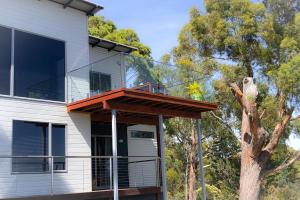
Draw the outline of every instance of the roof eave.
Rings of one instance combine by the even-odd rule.
[[[82,12],[86,13],[87,16],[92,16],[94,15],[99,11],[105,8],[101,6],[87,1],[85,0],[70,0],[65,3],[63,3],[53,0],[49,0],[49,1],[62,5],[64,9],[69,7],[70,8],[78,10]],[[88,5],[92,7],[90,10],[87,10],[81,9],[77,7],[72,6],[72,2],[74,1],[77,1]]]
[[[134,51],[138,50],[138,48],[123,44],[118,43],[113,41],[101,38],[100,38],[93,36],[90,35],[89,38],[89,42],[92,47],[96,47],[95,46],[107,49],[109,51],[114,51],[126,53],[132,53],[130,52]],[[101,42],[105,42],[106,43],[111,44],[111,47],[106,47],[102,45],[101,47]],[[116,48],[122,48],[125,50],[119,50]],[[96,42],[92,43],[91,40],[96,40]]]

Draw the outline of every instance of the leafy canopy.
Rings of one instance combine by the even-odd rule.
[[[117,26],[110,20],[105,19],[103,16],[90,16],[88,22],[88,26],[89,34],[93,36],[102,38],[110,40],[119,43],[132,46],[138,48],[138,52],[133,52],[133,54],[140,56],[146,57],[150,57],[151,51],[151,49],[147,46],[142,43],[141,43],[140,39],[135,31],[131,29],[117,29]]]

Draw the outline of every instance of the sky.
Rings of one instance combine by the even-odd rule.
[[[205,11],[203,0],[89,0],[92,2],[100,5],[105,8],[97,14],[103,15],[106,18],[111,20],[116,24],[118,28],[131,28],[135,30],[139,36],[142,43],[148,45],[151,49],[153,58],[157,60],[164,54],[169,52],[174,47],[177,45],[177,40],[178,34],[181,29],[189,20],[189,11],[191,7],[196,6],[203,12]],[[300,150],[300,138],[293,135],[291,135],[287,143],[295,149]]]
[[[104,7],[104,10],[100,11],[98,14],[102,15],[108,19],[112,20],[116,24],[118,28],[132,28],[137,32],[141,40],[141,42],[151,47],[153,58],[157,60],[164,54],[169,52],[177,43],[177,37],[180,30],[189,20],[189,11],[191,7],[196,6],[203,11],[204,9],[203,5],[203,0],[89,0]]]

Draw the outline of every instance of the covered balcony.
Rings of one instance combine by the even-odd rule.
[[[133,125],[142,124],[155,125],[157,128],[157,137],[159,145],[159,152],[152,168],[154,172],[149,175],[156,178],[155,188],[162,189],[162,199],[167,199],[167,194],[165,168],[165,154],[163,120],[178,117],[191,118],[197,120],[197,130],[200,138],[199,143],[201,145],[201,132],[200,125],[201,113],[217,109],[217,104],[201,101],[204,97],[195,96],[194,94],[188,95],[182,92],[182,87],[186,87],[181,78],[181,74],[175,70],[175,66],[158,62],[152,60],[116,52],[116,54],[105,57],[94,63],[69,72],[68,77],[68,97],[69,101],[67,107],[68,112],[90,113],[92,123],[111,123],[112,147],[112,174],[113,180],[109,180],[111,190],[113,190],[113,197],[115,200],[119,199],[120,189],[122,187],[120,183],[122,175],[118,169],[122,168],[122,164],[118,154],[118,137],[119,131],[117,128],[119,124]],[[133,162],[143,163],[144,161],[138,159]],[[137,156],[144,157],[150,155],[139,155]],[[202,153],[200,153],[200,160],[202,160]],[[129,172],[129,179],[133,176]],[[99,180],[101,183],[106,180]],[[137,188],[143,187],[136,185]]]

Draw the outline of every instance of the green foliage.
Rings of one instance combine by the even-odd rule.
[[[90,16],[88,20],[88,30],[90,35],[97,37],[103,38],[105,37],[116,30],[117,28],[114,23],[110,20],[106,20],[103,16]]]
[[[229,188],[229,187],[224,186],[222,189],[222,190],[213,185],[210,185],[206,184],[206,187],[207,199],[212,200],[219,200],[224,199],[237,200],[238,198],[238,196],[234,194],[233,195]],[[197,191],[197,199],[202,199],[201,194],[202,196],[202,191],[203,190],[199,189]]]
[[[203,132],[206,138],[204,145],[205,164],[210,166],[205,169],[210,199],[235,199],[239,186],[239,172],[240,162],[237,154],[240,149],[238,140],[240,132],[242,114],[240,105],[235,99],[228,85],[228,81],[235,82],[241,89],[243,79],[249,76],[253,77],[258,88],[259,92],[255,102],[261,119],[261,124],[270,135],[281,118],[278,109],[283,101],[283,107],[288,110],[292,108],[299,109],[300,97],[300,11],[299,0],[266,0],[262,1],[238,0],[205,0],[206,13],[202,13],[196,8],[192,8],[190,12],[190,20],[181,30],[178,37],[178,44],[172,52],[173,60],[177,65],[178,79],[189,84],[184,84],[176,88],[175,92],[190,97],[197,92],[197,87],[203,83],[210,83],[212,87],[203,84],[206,91],[205,98],[209,97],[219,104],[219,109],[213,115],[209,113],[202,117]],[[263,198],[268,199],[292,199],[300,193],[295,189],[299,186],[297,167],[293,166],[266,179],[263,185]],[[287,148],[286,140],[292,132],[299,135],[300,129],[300,120],[295,120],[289,124],[280,140],[279,145],[273,157],[267,164],[266,169],[272,169],[284,162],[293,155],[293,151]],[[176,137],[179,129],[175,123],[171,123],[168,130],[169,136]],[[188,146],[183,142],[181,150],[188,152]],[[268,143],[271,136],[266,133],[264,143]],[[188,133],[191,127],[187,125],[184,129],[184,133]],[[175,121],[182,125],[185,121]],[[278,97],[283,94],[283,100]],[[198,187],[199,194],[201,189]]]
[[[132,46],[137,48],[139,50],[135,52],[132,53],[135,55],[143,57],[150,57],[151,51],[151,49],[147,46],[142,43],[141,42],[137,34],[134,30],[130,29],[117,29],[117,26],[110,20],[105,19],[103,16],[91,16],[90,18],[89,16],[88,26],[89,34],[93,36],[103,38],[119,43]]]
[[[192,83],[188,84],[187,88],[189,96],[191,96],[193,100],[203,101],[204,99],[205,93],[207,92],[205,92],[203,84],[200,84],[195,81]]]
[[[299,200],[300,198],[300,194],[299,190],[300,184],[292,184],[290,183],[282,187],[270,186],[264,195],[261,199],[264,200]]]
[[[276,85],[288,96],[291,98],[295,98],[299,99],[300,97],[300,53],[299,53],[293,57],[292,58],[292,59],[287,62],[282,64],[278,69],[270,71],[269,73],[271,77],[275,80]]]

